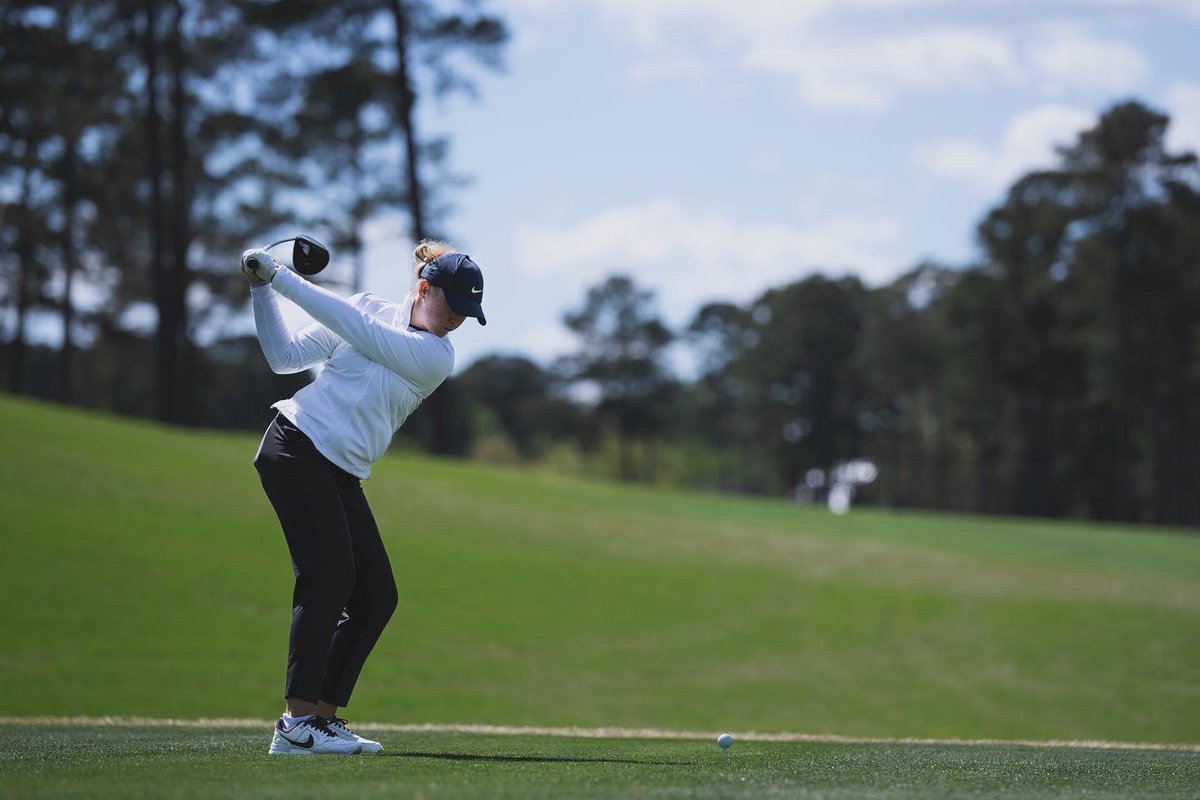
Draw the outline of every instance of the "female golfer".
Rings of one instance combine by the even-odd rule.
[[[254,464],[281,524],[291,556],[295,578],[285,690],[286,708],[274,731],[270,754],[295,754],[379,752],[382,745],[354,734],[336,711],[347,704],[364,663],[396,607],[397,595],[390,563],[359,480],[369,478],[371,464],[384,454],[398,426],[451,374],[455,352],[447,337],[470,315],[487,324],[481,307],[483,281],[480,269],[469,257],[427,240],[414,249],[417,284],[402,304],[365,293],[345,299],[276,264],[262,249],[244,252],[241,266],[250,279],[255,322],[262,349],[273,372],[285,374],[323,365],[317,378],[290,398],[273,404],[278,413],[266,431]],[[312,316],[314,323],[295,333],[288,330],[275,296],[278,292]]]

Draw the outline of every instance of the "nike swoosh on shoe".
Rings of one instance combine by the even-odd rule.
[[[310,733],[308,736],[307,741],[302,742],[294,739],[289,736],[282,730],[279,731],[280,736],[290,743],[298,747],[307,749],[313,747],[315,741],[314,736]]]

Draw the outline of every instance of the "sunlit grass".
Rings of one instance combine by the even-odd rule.
[[[400,608],[366,669],[348,714],[363,720],[798,731],[863,735],[1200,741],[1200,537],[1137,528],[857,510],[844,517],[783,502],[645,489],[526,471],[404,455],[384,459],[367,485],[400,585]],[[9,595],[0,612],[0,675],[6,686],[0,713],[268,717],[280,709],[292,575],[283,537],[251,467],[257,436],[169,429],[0,397],[0,516],[4,521],[0,577]]]
[[[268,730],[37,726],[25,726],[20,737],[6,737],[0,745],[0,763],[6,796],[26,798],[209,798],[213,796],[258,798],[541,798],[567,800],[574,798],[791,797],[914,799],[979,798],[1192,798],[1200,781],[1200,754],[1194,752],[976,745],[735,742],[727,759],[712,741],[570,738],[439,733],[374,734],[385,744],[383,755],[309,758],[267,756]]]

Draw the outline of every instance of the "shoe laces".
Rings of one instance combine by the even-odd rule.
[[[348,722],[345,718],[335,716],[324,718],[325,724],[331,727],[339,727],[351,733]]]
[[[308,719],[301,722],[296,726],[306,725],[316,732],[327,738],[337,738],[336,734],[331,731],[328,727],[325,720],[318,715],[314,715]]]

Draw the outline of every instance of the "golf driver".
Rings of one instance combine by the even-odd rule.
[[[302,234],[275,242],[262,249],[268,250],[278,245],[290,241],[294,242],[292,257],[292,263],[294,271],[307,276],[316,275],[328,265],[330,258],[330,251],[326,246],[313,237]],[[252,256],[249,260],[251,268],[255,260]]]

